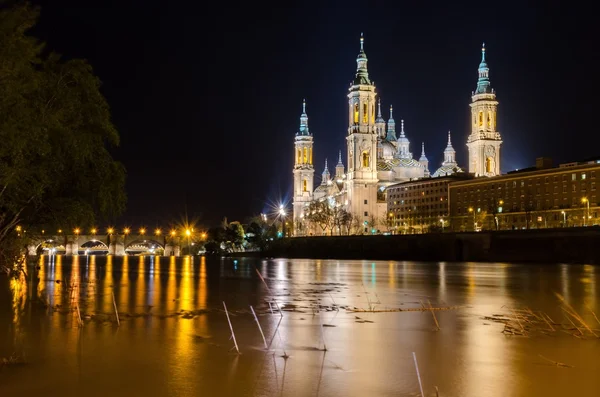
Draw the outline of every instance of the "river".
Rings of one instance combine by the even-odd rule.
[[[448,397],[585,396],[600,395],[600,338],[600,325],[594,315],[600,312],[600,296],[597,290],[600,268],[591,265],[450,263],[315,260],[203,258],[43,256],[37,272],[29,271],[29,280],[0,278],[0,397],[11,396],[367,396],[421,396],[419,377],[424,395]],[[227,306],[236,341],[230,338],[231,333],[223,301]],[[250,307],[254,309],[265,337],[264,342]]]

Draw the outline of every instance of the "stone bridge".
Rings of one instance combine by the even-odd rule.
[[[107,235],[61,235],[57,235],[40,238],[27,247],[29,255],[36,255],[40,250],[53,248],[59,251],[64,251],[66,255],[78,255],[79,253],[102,252],[106,252],[110,255],[123,256],[130,252],[154,252],[155,249],[163,249],[163,256],[180,256],[181,253],[182,237],[160,236],[154,236],[134,234],[120,235],[115,234]]]

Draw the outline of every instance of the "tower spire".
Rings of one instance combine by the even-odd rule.
[[[367,64],[367,57],[364,51],[364,36],[361,32],[360,43],[360,51],[356,60],[357,64],[357,70],[356,75],[354,81],[354,85],[372,85],[368,75]]]
[[[308,117],[306,113],[306,101],[307,100],[303,99],[302,112],[300,119],[300,127],[298,133],[295,135],[300,135],[309,136],[310,134],[308,126]]]
[[[489,68],[486,61],[485,54],[486,49],[485,48],[485,43],[483,43],[481,51],[482,55],[481,61],[478,70],[478,79],[477,88],[475,94],[487,93],[491,92],[489,77]]]
[[[340,149],[339,153],[338,164],[339,165],[343,164],[342,161],[342,154]]]
[[[393,118],[393,108],[391,104],[390,107],[390,117],[388,121],[387,129],[387,133],[386,140],[391,141],[395,141],[397,140],[396,135],[395,125],[395,121]]]
[[[451,133],[452,132],[448,131],[448,139],[447,146],[444,151],[444,160],[442,164],[444,166],[456,166],[456,162],[455,157],[456,153],[452,145],[451,140]]]
[[[328,169],[328,162],[326,158],[325,161],[325,165],[324,170],[322,174],[322,179],[321,184],[325,184],[329,182],[330,178],[330,173]]]
[[[400,135],[401,137],[405,137],[404,125],[404,121],[405,120],[401,119],[401,130]]]
[[[425,154],[424,143],[423,141],[422,144],[422,151],[421,155],[419,159],[419,163],[424,167],[424,175],[425,177],[429,177],[430,175],[428,167],[428,160]]]
[[[379,97],[378,102],[378,113],[377,118],[382,118],[381,111],[381,100]]]

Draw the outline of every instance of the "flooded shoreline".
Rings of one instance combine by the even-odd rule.
[[[216,395],[256,396],[279,395],[359,396],[364,395],[421,395],[412,352],[416,356],[425,396],[435,395],[436,385],[441,396],[496,396],[594,394],[600,390],[598,355],[600,324],[594,317],[600,307],[596,284],[600,269],[587,265],[526,265],[368,261],[226,259],[137,257],[78,257],[45,259],[34,282],[0,280],[0,358],[14,358],[0,370],[1,395],[64,395],[66,387],[89,396],[146,394],[159,396]],[[240,352],[236,354],[231,328]],[[231,329],[222,303],[226,302]]]

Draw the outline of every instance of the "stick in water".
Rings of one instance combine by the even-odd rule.
[[[421,397],[424,397],[423,388],[422,389],[422,384],[418,367],[417,360],[415,352],[413,352],[413,356],[416,370],[418,378],[419,385],[421,394]]]
[[[324,332],[322,319],[322,315],[323,314],[319,313],[319,317],[320,321],[321,332],[323,343],[324,346],[323,351],[327,351],[326,343],[324,335]]]
[[[226,305],[224,301],[223,300],[223,304],[226,314],[229,325],[236,350],[238,353],[239,354],[240,354],[239,350],[235,336],[230,319],[228,313]]]
[[[79,325],[81,327],[83,327],[83,323],[81,317],[81,315],[78,303],[76,303],[76,307],[78,315]]]
[[[114,308],[116,316],[116,318],[118,326],[120,326],[120,321],[119,316],[115,299],[114,295],[114,291],[111,291],[112,295]]]
[[[265,337],[262,329],[258,319],[252,306],[250,305],[251,310],[256,322],[264,342],[265,349],[268,349]]]

